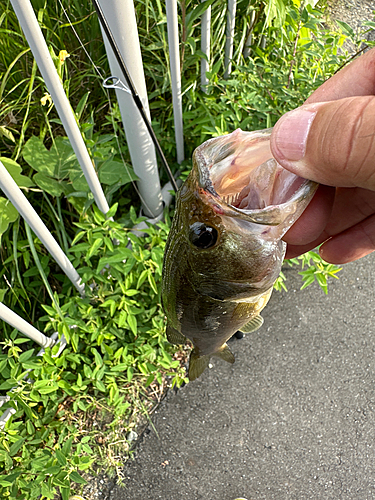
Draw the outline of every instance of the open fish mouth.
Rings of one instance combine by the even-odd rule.
[[[227,215],[234,210],[238,216],[259,224],[278,225],[285,221],[288,216],[294,215],[292,222],[297,219],[312,197],[317,187],[316,183],[304,179],[282,168],[272,156],[270,148],[270,138],[272,129],[253,132],[244,132],[239,129],[230,134],[209,140],[196,149],[194,157],[199,169],[199,184],[217,200]],[[301,211],[299,205],[302,200],[306,200]]]

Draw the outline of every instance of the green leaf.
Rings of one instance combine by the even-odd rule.
[[[97,252],[103,242],[103,238],[101,237],[100,237],[96,239],[95,240],[91,246],[87,254],[87,258],[89,259],[92,255],[96,255]]]
[[[185,20],[186,31],[189,32],[195,19],[196,19],[204,13],[207,9],[215,0],[206,0],[200,4],[191,11],[186,15]]]
[[[123,185],[133,181],[137,181],[139,179],[131,167],[116,160],[106,160],[100,168],[98,173],[100,182],[107,185],[112,185],[118,183],[119,185]]]
[[[121,263],[128,258],[132,256],[132,252],[130,249],[126,248],[117,248],[119,249],[115,249],[113,255],[106,257],[101,258],[98,263],[97,270],[98,274],[107,264],[109,265],[119,263]]]
[[[60,181],[48,176],[43,173],[36,173],[33,177],[34,183],[43,190],[53,196],[58,197],[62,195],[65,191],[66,187],[66,183]]]
[[[53,307],[46,305],[42,304],[43,309],[46,311],[48,315],[54,317],[56,313],[56,311]]]
[[[106,219],[103,213],[94,205],[93,206],[93,213],[95,221],[98,225],[100,225],[104,223]]]
[[[26,438],[21,438],[15,442],[10,448],[9,453],[10,456],[12,456],[16,455],[19,450],[22,446],[25,441]]]
[[[62,453],[66,456],[68,456],[70,453],[73,441],[73,437],[69,437],[64,444],[62,449]]]
[[[22,474],[22,471],[17,471],[3,478],[6,481],[12,483]]]
[[[127,322],[130,328],[134,335],[137,335],[137,320],[135,316],[129,314],[127,317]]]
[[[16,381],[14,380],[8,380],[0,384],[0,390],[6,390],[10,389],[16,385]]]
[[[45,147],[43,143],[40,139],[33,135],[26,143],[23,149],[23,156],[25,160],[32,168],[38,172],[43,173],[49,176],[54,176],[57,159],[56,154],[49,152]]]
[[[91,351],[94,355],[95,359],[95,362],[96,366],[101,367],[103,364],[103,360],[101,356],[95,348],[92,348]]]
[[[67,464],[67,460],[63,453],[60,450],[56,449],[55,451],[55,455],[58,461],[61,466],[65,466]]]
[[[39,138],[32,136],[27,142],[23,149],[23,156],[25,160],[37,173],[33,177],[34,182],[42,189],[53,196],[58,197],[63,193],[68,192],[68,185],[66,181],[72,171],[76,172],[81,170],[73,150],[67,138],[60,136],[56,137],[50,150],[46,149],[43,143]]]
[[[23,368],[28,369],[36,369],[40,368],[42,363],[40,359],[38,357],[38,360],[32,361],[24,361],[22,364]]]
[[[61,471],[61,467],[57,465],[53,466],[52,466],[45,469],[44,473],[47,475],[54,475],[60,472]]]
[[[71,181],[75,192],[83,193],[81,195],[90,191],[90,189],[86,179],[82,170],[80,168],[78,169],[72,169],[69,173],[69,178]],[[71,193],[67,193],[68,197],[74,195]]]
[[[346,22],[342,21],[336,20],[336,22],[341,28],[343,32],[347,35],[352,38],[355,36],[354,31]]]
[[[156,285],[155,280],[152,274],[149,271],[148,276],[148,280],[152,289],[155,293],[156,294],[158,294],[158,290]]]
[[[118,202],[114,204],[106,214],[106,217],[109,218],[114,217],[117,211],[118,207]]]
[[[127,320],[126,322],[127,316],[127,312],[123,310],[121,310],[117,320],[118,322],[118,326],[121,328],[125,327],[127,324]]]
[[[4,233],[7,229],[10,223],[16,221],[19,215],[18,212],[11,203],[10,201],[0,196],[0,235]]]
[[[136,288],[139,289],[140,287],[146,279],[149,271],[146,269],[144,270],[143,270],[139,276],[137,283],[137,284]]]
[[[129,368],[129,364],[127,363],[120,363],[120,364],[113,366],[110,369],[111,372],[122,372],[128,369]]]
[[[23,156],[25,160],[33,169],[50,177],[53,177],[60,180],[67,178],[69,171],[73,168],[76,170],[80,168],[73,150],[69,142],[68,138],[60,136],[56,137],[53,144],[49,150],[46,149],[42,140],[34,136],[32,136],[26,143],[23,149]]]
[[[69,500],[70,494],[70,488],[63,487],[59,487],[62,498],[62,500]]]
[[[90,91],[89,91],[85,93],[79,102],[75,111],[78,120],[80,120],[84,109],[87,103],[90,93]]]
[[[21,174],[22,170],[20,165],[14,161],[8,158],[4,157],[0,157],[0,160],[3,164],[13,179],[19,187],[27,188],[35,185],[30,178]]]
[[[18,361],[21,363],[25,362],[32,357],[34,353],[34,349],[31,349],[25,352],[20,355]]]
[[[106,393],[107,391],[107,390],[104,384],[101,380],[96,380],[95,383],[95,385],[101,392]]]
[[[53,500],[55,497],[56,492],[55,488],[50,488],[48,484],[49,483],[41,482],[41,491],[43,496],[50,500]]]
[[[69,476],[71,480],[79,484],[87,484],[87,482],[78,472],[74,471],[72,471]]]
[[[0,477],[0,486],[6,487],[6,488],[10,486],[12,486],[12,482],[7,480],[6,478],[1,479]]]
[[[10,470],[13,465],[13,462],[11,458],[8,453],[4,450],[0,450],[0,462],[4,462],[8,468]]]
[[[9,140],[14,143],[16,143],[16,141],[13,134],[6,126],[2,125],[0,127],[0,136],[4,136],[5,137]]]
[[[72,252],[86,252],[89,250],[90,246],[90,244],[88,243],[80,243],[71,247],[70,247],[69,251]]]
[[[51,386],[38,389],[39,393],[42,394],[49,394],[53,392],[54,392],[60,388],[56,385],[57,386]]]

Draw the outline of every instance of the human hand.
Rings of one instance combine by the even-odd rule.
[[[346,263],[360,258],[375,250],[375,48],[364,54],[327,81],[311,95],[303,106],[283,115],[274,127],[271,138],[271,150],[277,161],[286,169],[302,177],[313,180],[321,184],[314,198],[306,210],[284,237],[288,245],[286,258],[292,258],[314,248],[321,243],[320,252],[323,259],[332,263]]]

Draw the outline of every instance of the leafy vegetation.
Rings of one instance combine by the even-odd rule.
[[[141,392],[147,404],[147,389],[157,383],[159,387],[168,384],[180,386],[186,379],[180,360],[175,358],[175,349],[164,338],[164,320],[159,297],[163,253],[168,225],[161,222],[159,228],[148,227],[141,236],[106,218],[95,206],[78,226],[80,230],[71,245],[72,263],[76,264],[83,281],[87,284],[85,297],[55,293],[52,305],[43,305],[46,314],[39,319],[46,323],[45,332],[58,332],[60,337],[64,336],[68,344],[58,357],[54,356],[59,349],[59,344],[46,350],[42,358],[37,356],[34,348],[22,350],[27,339],[19,338],[15,330],[6,332],[0,362],[0,390],[11,390],[12,405],[16,411],[0,439],[0,456],[9,474],[0,478],[3,495],[9,490],[12,497],[37,498],[40,494],[52,499],[58,487],[63,498],[69,498],[71,481],[81,484],[85,482],[77,470],[86,471],[94,462],[93,451],[89,443],[98,435],[103,443],[106,438],[99,429],[91,429],[85,424],[83,429],[75,428],[73,415],[90,413],[101,408],[110,409],[107,435],[113,429],[123,428],[124,454],[130,449],[126,437],[137,421]],[[115,216],[116,204],[107,216]],[[132,210],[133,223],[139,222]]]
[[[68,343],[58,357],[59,343],[39,354],[33,344],[4,323],[0,336],[0,391],[11,399],[1,407],[15,412],[0,432],[0,497],[6,499],[69,498],[71,491],[81,489],[85,475],[94,465],[117,470],[129,452],[138,421],[160,399],[165,387],[185,383],[184,354],[166,342],[159,294],[163,251],[171,217],[166,208],[165,222],[137,233],[139,201],[133,186],[135,178],[121,126],[118,105],[112,104],[100,81],[109,74],[98,22],[89,2],[70,1],[68,11],[69,21],[61,4],[37,0],[33,3],[61,80],[68,95],[109,203],[113,205],[106,218],[96,207],[49,96],[8,0],[0,0],[0,158],[19,187],[23,190],[78,271],[85,286],[85,297],[80,297],[27,225],[21,222],[12,204],[0,196],[1,273],[0,300],[48,336],[55,332]],[[326,27],[323,12],[297,0],[238,1],[232,75],[224,81],[225,4],[216,1],[180,0],[181,51],[184,125],[187,156],[204,140],[239,128],[251,130],[272,126],[283,113],[301,104],[307,96],[348,59],[342,44],[349,36],[358,47],[362,41],[343,23],[339,31]],[[175,150],[165,7],[161,0],[140,0],[135,7],[154,128],[173,171],[180,168],[175,162]],[[207,93],[200,90],[200,16],[210,4],[212,8],[212,55]],[[289,263],[302,266],[303,288],[316,280],[326,293],[328,277],[336,277],[337,268],[322,262],[318,255],[312,252]],[[79,44],[68,22],[72,22],[83,43]],[[286,289],[281,275],[276,287]]]

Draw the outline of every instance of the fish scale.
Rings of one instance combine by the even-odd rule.
[[[167,320],[167,338],[171,343],[182,344],[188,338],[194,346],[189,361],[189,379],[193,380],[202,374],[213,355],[231,363],[235,360],[226,343],[238,330],[249,334],[262,326],[263,320],[260,313],[270,298],[274,284],[280,272],[286,247],[281,238],[307,206],[318,185],[310,181],[302,180],[293,174],[283,170],[270,156],[269,139],[271,131],[245,132],[238,130],[231,134],[209,140],[194,151],[192,171],[176,196],[176,208],[164,255],[162,287],[162,301]],[[255,194],[262,202],[262,208],[241,210],[236,205],[244,189]],[[288,197],[278,196],[281,205],[273,205],[274,191],[282,188],[280,177],[289,186],[295,185],[297,189],[287,188]],[[216,192],[222,186],[233,194]],[[231,182],[235,183],[237,190],[231,189]]]

